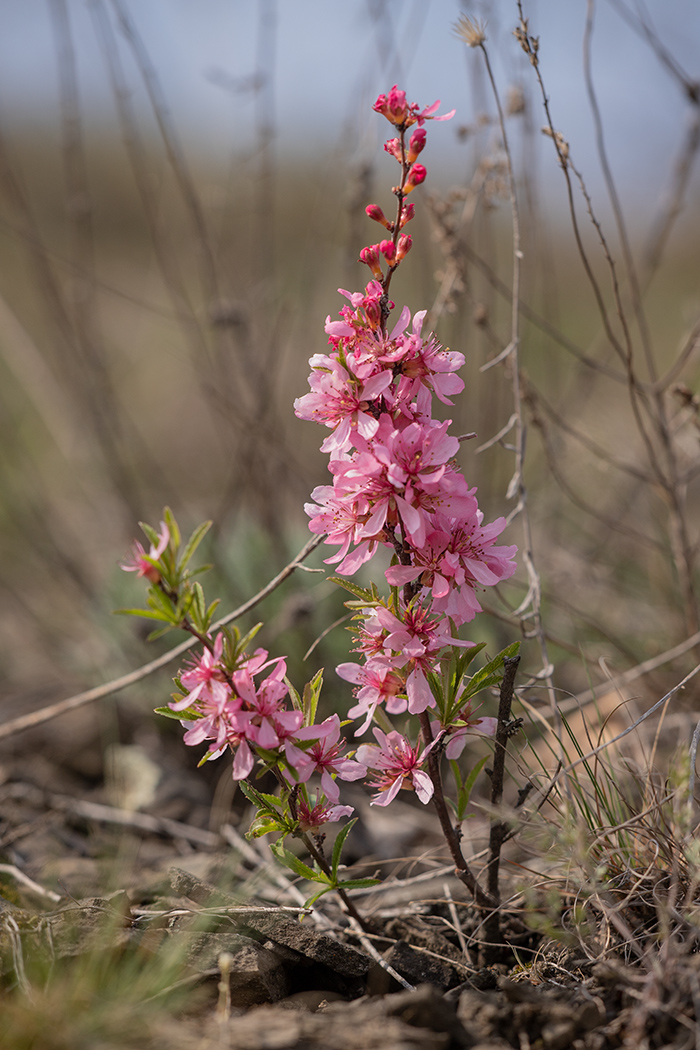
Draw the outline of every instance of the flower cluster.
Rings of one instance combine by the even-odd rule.
[[[367,884],[367,880],[339,881],[340,850],[352,822],[340,831],[330,864],[324,859],[320,827],[350,815],[353,808],[340,804],[340,782],[367,778],[376,790],[372,803],[387,806],[403,787],[444,809],[439,758],[457,759],[470,732],[493,737],[498,720],[477,715],[472,703],[478,692],[500,681],[507,649],[469,679],[465,671],[482,646],[458,637],[457,632],[481,610],[479,592],[513,575],[515,547],[495,544],[506,523],[503,517],[487,525],[456,458],[461,443],[433,413],[435,400],[449,406],[465,386],[458,374],[465,356],[442,347],[432,334],[424,335],[425,310],[412,315],[405,306],[392,326],[387,323],[394,306],[387,295],[391,279],[412,244],[403,230],[416,210],[405,198],[426,179],[426,168],[417,161],[426,146],[426,121],[449,119],[453,114],[435,115],[439,102],[422,110],[395,86],[373,108],[388,119],[395,134],[384,147],[400,166],[395,217],[390,220],[376,203],[366,213],[387,230],[387,239],[361,249],[360,258],[373,273],[363,292],[340,291],[346,300],[335,320],[325,319],[329,350],[311,357],[310,391],[295,401],[296,414],[327,429],[321,449],[328,454],[332,483],[315,488],[307,508],[311,530],[336,550],[328,559],[354,597],[356,661],[341,662],[336,673],[355,688],[349,718],[357,721],[356,738],[373,727],[375,741],[348,753],[338,714],[315,721],[323,674],[319,671],[300,696],[286,678],[286,659],[248,648],[257,628],[246,637],[213,621],[216,601],[209,606],[189,564],[210,523],[200,526],[182,549],[178,525],[167,507],[160,531],[142,525],[151,548],[136,544],[122,567],[148,581],[148,610],[122,610],[161,622],[154,636],[174,627],[190,632],[204,648],[177,673],[178,692],[160,713],[182,721],[186,744],[208,746],[202,762],[231,754],[233,777],[257,810],[249,835],[278,834],[272,851],[298,875],[324,883],[323,892]],[[382,548],[392,552],[392,564],[386,571],[387,597],[348,580]],[[275,774],[279,795],[262,794],[249,780],[257,763]],[[391,726],[390,716],[418,715],[421,739],[416,743]],[[313,871],[282,845],[287,834],[302,837],[315,863]],[[468,788],[458,781],[458,810],[462,814],[468,802]]]
[[[189,745],[197,745],[205,741],[211,741],[207,759],[219,758],[226,750],[233,753],[233,779],[242,780],[251,774],[257,755],[282,772],[290,784],[306,783],[314,773],[320,775],[323,795],[315,808],[323,807],[326,799],[337,804],[340,792],[334,778],[357,780],[365,775],[367,767],[342,755],[344,743],[340,741],[340,720],[335,714],[320,724],[304,725],[303,711],[290,707],[285,658],[269,659],[267,650],[259,649],[251,656],[236,661],[235,669],[228,670],[224,658],[224,637],[221,633],[216,636],[213,646],[191,661],[178,675],[183,694],[168,705],[171,711],[179,713],[188,727],[183,740]],[[265,671],[269,672],[257,685],[255,680]]]
[[[391,277],[407,248],[401,230],[415,211],[403,198],[425,178],[425,168],[415,162],[426,143],[425,121],[453,116],[434,117],[438,102],[422,111],[395,87],[373,107],[393,124],[399,134],[384,147],[401,165],[401,182],[393,191],[398,200],[396,221],[390,222],[377,205],[368,206],[367,214],[390,232],[393,240],[364,248],[360,256],[374,275],[364,292],[339,291],[350,303],[324,325],[331,350],[311,357],[310,392],[295,400],[295,413],[330,430],[320,449],[330,455],[331,485],[317,486],[307,507],[311,530],[339,549],[326,560],[343,576],[352,576],[384,546],[393,552],[393,564],[384,574],[393,591],[389,600],[374,600],[359,612],[357,651],[364,662],[340,664],[336,673],[355,686],[355,703],[348,715],[363,720],[355,735],[364,734],[382,706],[387,715],[421,714],[437,706],[435,677],[445,653],[474,645],[454,635],[482,609],[477,592],[513,575],[515,547],[494,544],[506,523],[504,517],[486,525],[476,499],[455,459],[461,442],[449,433],[450,420],[441,422],[433,417],[434,398],[449,406],[465,384],[456,373],[464,363],[463,354],[443,348],[432,335],[423,336],[425,310],[412,316],[406,307],[390,330],[386,322],[394,305],[386,295]],[[358,760],[378,771],[375,780],[382,788],[374,802],[386,805],[402,786],[413,786],[424,803],[432,796],[423,774],[414,773],[426,762],[431,746],[429,739],[422,753],[399,733],[374,730],[380,745],[361,745]],[[450,709],[448,718],[443,707],[435,732],[450,739],[451,754],[461,751],[465,732],[495,733],[495,719],[473,719],[470,710]],[[405,132],[418,123],[407,144]]]

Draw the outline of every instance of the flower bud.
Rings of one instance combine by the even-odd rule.
[[[423,128],[417,128],[412,135],[409,144],[409,149],[407,157],[408,162],[412,164],[425,147],[427,131]]]
[[[426,169],[423,165],[416,163],[411,168],[407,179],[402,189],[404,195],[410,193],[415,187],[419,185],[425,180],[427,173]]]
[[[382,313],[378,300],[372,300],[365,303],[365,314],[370,327],[374,331],[380,328],[382,319]]]
[[[377,244],[361,249],[359,260],[369,266],[373,274],[378,280],[382,280],[384,276],[379,261],[379,253]]]
[[[384,145],[384,150],[395,158],[400,163],[402,163],[402,157],[400,143],[398,137],[387,141]]]
[[[366,207],[366,213],[370,218],[384,226],[388,231],[393,231],[393,224],[386,217],[382,209],[377,205],[373,204]]]
[[[412,203],[405,204],[404,202],[401,213],[400,228],[402,228],[410,221],[414,218],[415,212],[415,205]]]
[[[397,244],[396,261],[397,265],[409,252],[412,246],[412,239],[410,235],[401,235]]]
[[[392,241],[388,240],[383,240],[379,245],[379,249],[389,264],[392,265],[396,255],[396,247]]]
[[[400,91],[396,85],[394,85],[387,96],[383,94],[379,95],[373,107],[375,111],[380,113],[386,117],[390,122],[398,126],[405,123],[409,116],[409,107],[406,101],[406,95],[404,91]]]

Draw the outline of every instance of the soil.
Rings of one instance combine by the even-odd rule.
[[[488,1050],[510,1047],[537,1050],[697,1047],[695,1011],[700,997],[699,955],[685,953],[682,965],[658,951],[646,958],[628,958],[623,948],[596,956],[541,937],[515,916],[504,928],[508,945],[499,964],[480,968],[476,946],[481,918],[428,835],[423,810],[400,802],[388,825],[373,811],[361,847],[389,877],[382,889],[356,896],[367,927],[363,932],[329,894],[310,915],[300,913],[304,887],[294,887],[271,866],[264,844],[247,844],[237,829],[246,827],[228,776],[202,777],[174,737],[146,737],[112,753],[106,768],[97,760],[98,726],[94,713],[83,712],[15,738],[0,754],[0,958],[6,1003],[26,993],[37,1004],[31,959],[49,956],[54,976],[86,960],[88,970],[133,959],[143,979],[171,958],[176,964],[158,991],[143,998],[168,1004],[140,1028],[101,1031],[73,1044],[85,1050],[109,1050],[116,1047],[253,1050]],[[38,1023],[35,1034],[0,1043],[4,1050],[48,1050],[65,1045]],[[409,857],[400,868],[390,857]],[[93,987],[90,1002],[102,994]]]

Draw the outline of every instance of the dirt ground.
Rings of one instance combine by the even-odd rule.
[[[7,1027],[2,1050],[109,1050],[119,1048],[269,1050],[494,1050],[498,1047],[539,1050],[698,1047],[695,1013],[700,994],[699,955],[656,943],[642,958],[625,951],[623,938],[596,954],[540,936],[517,916],[504,927],[511,944],[497,966],[478,966],[479,914],[444,860],[427,811],[400,801],[390,814],[370,810],[359,793],[351,799],[363,816],[356,851],[372,861],[357,874],[383,873],[385,884],[356,897],[368,927],[363,931],[327,896],[312,914],[300,915],[305,891],[272,866],[265,844],[247,843],[242,803],[223,768],[203,777],[174,735],[158,736],[149,723],[131,726],[132,744],[109,749],[103,763],[97,714],[87,709],[5,741],[0,756],[0,949]]]

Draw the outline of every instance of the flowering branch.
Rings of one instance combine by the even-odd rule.
[[[352,807],[340,804],[341,781],[366,780],[374,791],[372,805],[389,806],[402,789],[414,791],[421,803],[434,805],[458,875],[481,908],[492,911],[498,906],[498,886],[482,889],[462,853],[460,825],[467,813],[471,788],[483,762],[463,780],[458,761],[470,733],[493,738],[500,720],[476,716],[476,695],[499,685],[517,642],[469,676],[470,664],[485,647],[459,637],[458,631],[481,611],[478,592],[513,575],[516,547],[495,545],[506,524],[504,517],[488,524],[456,460],[461,440],[448,432],[452,420],[437,421],[431,412],[434,397],[448,406],[465,385],[456,373],[465,359],[422,332],[426,311],[413,315],[405,306],[391,329],[387,323],[394,305],[387,296],[392,277],[410,249],[411,237],[402,232],[416,210],[405,198],[426,180],[426,168],[417,161],[426,146],[425,122],[447,120],[454,114],[435,115],[439,102],[420,111],[396,86],[373,107],[389,120],[397,135],[384,145],[400,166],[395,220],[389,221],[377,204],[367,207],[368,216],[385,227],[391,238],[363,247],[359,257],[373,275],[363,292],[340,291],[347,301],[337,320],[325,319],[330,352],[311,357],[310,391],[295,401],[295,413],[330,430],[320,448],[329,455],[332,484],[317,486],[307,507],[312,534],[338,550],[325,560],[337,568],[334,580],[349,591],[358,660],[339,664],[336,674],[353,685],[355,703],[348,712],[358,738],[372,728],[375,741],[348,751],[338,714],[317,721],[323,674],[319,671],[299,694],[286,676],[286,660],[250,647],[260,624],[243,639],[237,629],[212,626],[215,603],[208,605],[188,563],[209,525],[201,526],[182,550],[178,525],[167,509],[159,531],[142,525],[150,546],[148,552],[138,542],[122,567],[149,582],[147,610],[122,610],[162,622],[155,635],[172,628],[185,629],[202,643],[202,653],[189,659],[175,678],[177,690],[159,713],[182,722],[185,744],[208,746],[201,763],[231,754],[233,777],[256,810],[248,836],[274,835],[273,854],[299,877],[321,885],[310,901],[334,889],[352,916],[361,922],[346,890],[375,884],[373,879],[341,880],[338,875],[341,851],[354,819],[337,834],[330,862],[324,854],[324,826],[352,815]],[[383,548],[392,554],[383,594],[374,582],[365,588],[349,580]],[[393,725],[392,718],[417,715],[421,739],[416,743]],[[255,768],[274,773],[279,793],[263,793],[251,783]],[[440,766],[446,756],[455,780],[456,800],[446,798]],[[312,863],[307,865],[284,843],[290,838],[300,840]]]

